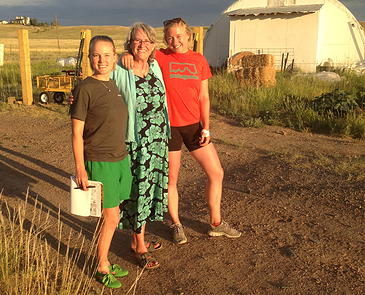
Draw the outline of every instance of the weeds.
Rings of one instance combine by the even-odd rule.
[[[95,250],[95,239],[90,248],[86,249],[83,234],[76,234],[70,231],[67,238],[67,245],[61,242],[64,238],[62,224],[58,217],[58,237],[57,254],[47,241],[47,230],[51,225],[50,214],[38,209],[40,205],[36,203],[33,207],[27,204],[27,200],[14,208],[9,205],[0,194],[0,201],[2,212],[0,216],[0,294],[14,295],[55,294],[90,294],[92,287],[92,274],[91,263],[93,259]],[[71,238],[81,246],[74,250],[70,245]],[[65,252],[65,257],[59,255],[62,247]],[[77,267],[80,263],[84,264],[81,272]],[[86,254],[81,260],[84,249]]]
[[[277,86],[268,88],[241,87],[232,74],[222,72],[215,75],[210,82],[210,92],[212,107],[219,113],[237,120],[244,127],[260,127],[265,124],[282,126],[305,132],[317,132],[336,135],[343,135],[361,139],[365,138],[365,86],[365,77],[345,72],[341,82],[331,83],[318,80],[309,75],[301,75],[291,76],[279,73],[277,75]]]
[[[76,233],[72,230],[67,232],[63,227],[60,211],[58,212],[57,225],[57,236],[53,237],[46,231],[55,225],[49,211],[45,214],[41,203],[35,201],[34,205],[29,205],[27,192],[25,201],[18,202],[15,208],[6,201],[0,191],[0,207],[2,212],[0,216],[0,295],[32,295],[36,294],[43,295],[62,295],[75,294],[79,295],[104,294],[104,288],[93,288],[94,279],[96,248],[100,225],[97,224],[92,241],[87,246],[83,232]],[[140,280],[145,271],[138,271],[135,280],[126,294],[135,294]]]

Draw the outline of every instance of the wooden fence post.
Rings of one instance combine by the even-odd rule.
[[[201,26],[199,27],[193,27],[194,39],[194,51],[198,52],[199,53],[203,54],[203,42],[204,36],[203,27]]]
[[[0,44],[0,66],[3,66],[4,62],[4,50],[5,52],[4,48],[4,44]]]
[[[28,34],[28,30],[21,29],[23,30],[18,30],[19,52],[20,69],[21,75],[22,92],[22,96],[23,104],[28,105],[32,105],[33,100],[32,83],[31,73],[30,58],[29,41]]]
[[[91,30],[82,31],[82,35],[83,33],[85,37],[83,47],[83,56],[81,65],[82,69],[82,78],[84,79],[87,77],[92,75],[93,73],[90,64],[88,56],[89,52],[89,46],[91,38]]]

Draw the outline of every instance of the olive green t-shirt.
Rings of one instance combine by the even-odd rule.
[[[80,120],[85,122],[83,135],[84,145],[84,157],[85,161],[100,161],[113,162],[121,160],[128,154],[125,143],[126,131],[128,114],[126,105],[114,81],[103,81],[88,77],[77,85],[73,92],[73,95],[75,100],[71,107],[71,118]]]

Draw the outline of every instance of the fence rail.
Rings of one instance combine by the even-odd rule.
[[[282,69],[282,62],[283,54],[288,61],[287,64],[288,65],[293,61],[291,60],[295,60],[295,53],[294,48],[241,48],[238,52],[247,51],[257,54],[269,54],[274,56],[274,63],[275,67],[278,71]]]

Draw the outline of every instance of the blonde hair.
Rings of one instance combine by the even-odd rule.
[[[114,53],[116,53],[116,48],[113,39],[111,37],[104,35],[96,35],[90,40],[89,49],[89,57],[93,50],[95,45],[98,41],[102,41],[111,43],[113,48]]]
[[[100,41],[107,42],[111,44],[112,44],[112,46],[114,54],[116,54],[116,48],[113,40],[111,37],[104,35],[96,35],[90,40],[89,49],[89,54],[88,56],[90,60],[90,65],[93,71],[96,70],[93,68],[93,64],[91,61],[91,55],[94,49],[96,43]],[[114,64],[113,70],[115,69],[116,65]]]
[[[167,33],[170,28],[176,25],[179,25],[185,27],[186,32],[189,36],[189,41],[191,41],[192,34],[192,30],[191,29],[187,23],[183,18],[177,17],[179,18],[175,18],[163,21],[163,26],[164,26],[163,30],[164,36],[164,40],[167,44],[166,35]]]

